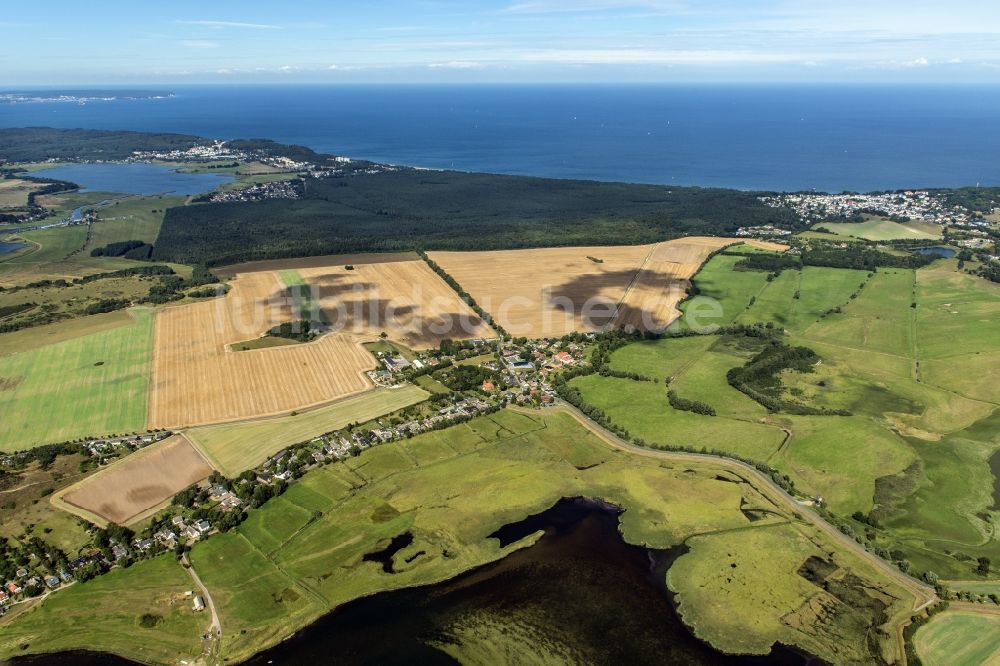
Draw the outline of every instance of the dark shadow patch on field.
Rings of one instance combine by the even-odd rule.
[[[329,273],[308,278],[309,285],[313,290],[313,295],[321,299],[329,298],[349,293],[362,293],[377,289],[379,284],[372,282],[345,282],[349,275]]]
[[[419,313],[419,306],[398,304],[389,299],[363,299],[340,302],[339,307],[327,307],[323,309],[333,327],[342,326],[366,325],[374,327],[382,327],[393,322],[397,323]]]
[[[870,514],[871,518],[880,523],[888,522],[899,513],[899,508],[915,491],[918,484],[924,477],[922,460],[917,459],[901,472],[876,478],[873,499],[874,506]]]
[[[605,327],[614,321],[623,322],[642,322],[642,328],[657,329],[657,318],[652,311],[626,303],[619,304],[613,300],[601,295],[601,291],[607,287],[628,288],[640,273],[639,269],[625,269],[577,276],[566,282],[548,287],[545,291],[546,304],[557,312],[567,313],[582,318],[585,327],[596,330]],[[657,271],[643,271],[643,278],[663,285],[663,292],[668,293],[679,284],[686,284],[687,280],[677,280],[670,274]]]
[[[446,339],[464,339],[482,336],[484,322],[478,315],[462,313],[441,313],[431,317],[421,317],[404,323],[401,341],[409,346],[429,340]]]

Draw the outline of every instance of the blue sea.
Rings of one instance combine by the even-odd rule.
[[[305,145],[320,151],[385,162],[435,168],[586,179],[775,190],[859,191],[1000,183],[1000,86],[953,86],[525,85],[345,85],[341,86],[182,86],[166,88],[176,95],[167,99],[72,103],[0,104],[0,126],[45,126],[180,132],[218,138],[266,138]]]

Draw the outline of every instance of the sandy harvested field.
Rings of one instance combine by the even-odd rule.
[[[742,241],[734,238],[689,237],[652,245],[603,247],[581,247],[479,252],[432,252],[429,256],[441,266],[512,334],[532,337],[559,336],[575,331],[595,331],[606,327],[614,317],[616,325],[656,330],[667,326],[678,314],[676,305],[685,295],[690,279],[712,251]],[[764,241],[744,241],[762,249],[785,250],[786,246]],[[596,263],[587,257],[600,258],[604,263]]]
[[[783,252],[789,249],[788,245],[776,242],[753,239],[742,239],[743,242],[750,246],[765,250],[779,252]]]
[[[655,331],[664,329],[681,314],[676,305],[685,297],[690,285],[690,280],[711,253],[721,248],[734,243],[734,239],[710,237],[690,237],[659,243],[650,254],[622,302],[615,323],[619,328]]]
[[[62,502],[107,521],[125,525],[166,501],[185,488],[206,478],[211,474],[212,468],[195,448],[182,436],[177,435],[132,454],[63,491],[55,500],[57,505]]]
[[[228,421],[284,412],[328,401],[367,389],[371,385],[362,373],[374,367],[374,358],[351,338],[343,335],[328,335],[311,343],[240,352],[229,351],[226,345],[259,336],[277,324],[294,319],[285,297],[286,287],[275,272],[246,273],[233,281],[231,291],[222,299],[167,308],[157,315],[154,332],[153,372],[149,404],[149,427],[176,427]]]
[[[239,274],[243,273],[289,269],[318,268],[338,266],[342,267],[348,264],[365,264],[408,261],[419,260],[418,255],[414,252],[400,252],[398,253],[367,253],[318,256],[254,261],[230,265],[212,269],[213,273],[221,277],[233,277]]]
[[[413,349],[425,349],[439,346],[442,339],[490,338],[496,335],[426,263],[420,259],[406,262],[354,264],[354,270],[346,270],[343,265],[298,269],[298,275],[313,289],[320,306],[332,325],[361,338],[375,340],[383,331],[391,339]]]
[[[26,208],[28,195],[32,191],[41,187],[39,184],[17,179],[4,179],[0,181],[0,210],[7,209]]]
[[[352,271],[341,265],[300,269],[290,274],[313,288],[312,292],[335,330],[312,342],[244,351],[230,351],[229,344],[257,338],[276,325],[301,318],[293,309],[289,290],[279,272],[267,271],[239,274],[225,298],[167,308],[158,313],[155,325],[153,368],[149,406],[149,427],[175,427],[208,424],[283,413],[328,402],[372,387],[364,372],[375,367],[375,358],[358,343],[376,340],[383,330],[392,339],[415,349],[437,346],[443,338],[492,337],[492,332],[422,260],[358,263]]]
[[[533,337],[560,336],[570,332],[598,330],[609,322],[614,310],[653,246],[636,246],[549,248],[477,252],[433,252],[428,255],[447,272],[512,335]],[[603,263],[593,262],[589,257],[600,259]]]

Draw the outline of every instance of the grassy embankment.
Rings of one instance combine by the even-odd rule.
[[[504,549],[486,536],[502,525],[547,508],[563,496],[599,496],[625,508],[620,527],[627,542],[662,548],[678,545],[698,533],[695,548],[714,535],[741,553],[778,551],[765,534],[776,529],[796,547],[768,564],[766,585],[759,586],[760,573],[751,566],[732,567],[722,551],[699,559],[699,569],[670,580],[681,598],[682,611],[703,638],[723,648],[759,652],[778,640],[848,663],[870,662],[864,635],[874,623],[882,592],[869,592],[859,582],[832,594],[803,578],[800,568],[807,556],[829,560],[828,571],[896,595],[887,611],[891,617],[912,606],[913,599],[853,556],[841,555],[836,546],[771,502],[745,481],[708,463],[673,463],[613,449],[565,413],[531,414],[509,410],[462,425],[365,451],[358,457],[313,471],[255,513],[237,530],[195,546],[191,562],[212,593],[223,623],[222,659],[239,660],[293,632],[342,602],[379,591],[440,581],[534,542],[536,534]],[[137,618],[148,611],[166,615],[166,599],[179,581],[166,581],[156,595],[119,600],[115,617],[131,614],[131,621],[108,625],[93,608],[87,585],[60,593],[60,611],[75,620],[73,634],[47,632],[53,616],[47,608],[4,622],[0,654],[42,651],[69,641],[103,648],[160,662],[177,657],[183,633],[172,623],[160,643],[154,631],[139,647],[134,640]],[[394,555],[395,574],[361,558],[403,532],[413,533],[414,542]],[[718,599],[706,600],[697,591],[706,586],[723,586],[728,615],[758,618],[752,626],[715,622]],[[821,600],[825,603],[817,627],[784,621]],[[135,567],[117,574],[122,589],[145,572]],[[767,508],[773,512],[752,523],[740,509]],[[688,555],[674,566],[687,568]]]

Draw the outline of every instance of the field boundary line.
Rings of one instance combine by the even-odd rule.
[[[630,293],[638,282],[646,266],[649,262],[655,251],[664,241],[660,241],[651,245],[648,252],[640,264],[623,292],[622,296],[616,304],[614,313],[602,330],[606,331],[614,327],[619,317],[622,307],[626,301]],[[670,325],[671,321],[665,327]]]

